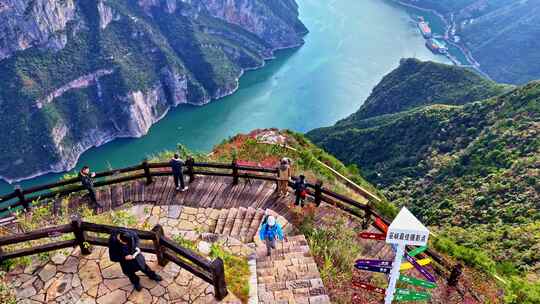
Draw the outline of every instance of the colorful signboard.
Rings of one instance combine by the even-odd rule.
[[[414,257],[419,254],[422,253],[427,250],[427,246],[423,246],[419,247],[413,250],[408,253],[409,256]]]
[[[359,288],[384,295],[386,291],[384,288],[377,287],[373,285],[363,282],[355,282],[353,281],[352,285],[355,287]]]
[[[363,232],[359,234],[359,238],[360,237],[364,239],[377,240],[384,240],[386,239],[386,235],[385,234],[377,233],[365,232]]]
[[[400,281],[410,285],[417,286],[425,288],[436,288],[437,286],[435,283],[407,276],[404,275],[400,275],[399,280]]]
[[[370,266],[366,265],[356,264],[355,267],[360,270],[363,270],[373,272],[383,273],[387,274],[390,273],[391,268],[385,267]]]
[[[385,296],[385,304],[391,304],[394,298],[394,294],[396,290],[396,284],[400,276],[401,263],[404,255],[408,256],[405,252],[405,247],[409,245],[420,246],[426,246],[429,236],[429,230],[406,208],[402,208],[396,217],[392,222],[388,228],[386,242],[394,246],[396,250],[395,258],[393,264],[390,274],[389,284]],[[420,267],[412,257],[408,260],[412,265]],[[412,297],[416,295],[406,295],[398,294],[398,296],[401,301],[403,297]]]
[[[392,261],[382,260],[376,260],[364,259],[360,259],[355,262],[356,265],[358,265],[373,266],[378,267],[382,267],[391,268],[392,266]]]
[[[431,282],[436,282],[436,280],[434,276],[429,273],[426,269],[418,264],[415,258],[412,257],[407,254],[405,256],[408,261],[422,274],[425,278]]]
[[[401,271],[413,269],[414,267],[411,263],[407,262],[404,263],[403,262],[400,268]],[[431,259],[429,258],[423,258],[425,259],[417,260],[417,263],[422,266],[425,266],[431,263]]]

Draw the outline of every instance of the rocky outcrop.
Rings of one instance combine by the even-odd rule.
[[[245,29],[255,34],[276,49],[295,46],[299,45],[303,43],[302,35],[298,33],[307,33],[307,28],[298,20],[298,5],[292,0],[277,0],[273,1],[259,0],[236,0],[232,1],[212,0],[193,0],[192,3],[198,5],[199,10],[205,10],[213,16],[230,23],[236,24]]]
[[[45,97],[36,101],[35,103],[37,108],[42,108],[45,104],[53,102],[54,99],[59,97],[68,91],[74,89],[86,88],[88,86],[96,84],[99,80],[99,78],[113,73],[113,69],[102,69],[90,74],[82,76],[72,81],[61,87],[56,89]]]
[[[99,1],[98,1],[97,5],[100,21],[100,29],[102,30],[106,29],[109,24],[113,21],[117,21],[120,19],[120,15],[114,12],[112,8],[106,4],[103,0]]]
[[[30,1],[20,0],[0,0],[0,32],[2,36],[0,40],[0,60],[10,57],[15,51],[24,50],[33,46],[39,46],[56,49],[60,49],[64,47],[67,41],[65,31],[67,23],[75,18],[75,4],[73,0],[66,0],[62,1],[52,0],[34,0]]]

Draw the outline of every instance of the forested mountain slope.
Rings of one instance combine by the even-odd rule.
[[[204,1],[156,0],[103,0],[93,1],[71,0],[58,1],[36,0],[2,0],[0,4],[0,126],[0,176],[13,180],[51,171],[62,171],[72,167],[81,153],[89,148],[119,137],[140,137],[172,107],[187,103],[200,105],[233,92],[244,69],[261,67],[266,59],[271,58],[275,49],[301,45],[306,29],[298,18],[298,8],[294,0],[265,1],[261,0]]]
[[[353,119],[362,119],[385,114],[395,113],[421,106],[435,103],[453,105],[458,105],[498,95],[512,87],[501,85],[485,79],[473,72],[457,67],[431,62],[422,62],[416,59],[402,59],[399,67],[387,75],[383,79],[374,89],[359,111],[353,115]]]
[[[500,264],[508,272],[520,270],[537,278],[540,262],[540,82],[533,82],[501,95],[460,105],[432,104],[406,111],[363,119],[355,114],[331,127],[314,130],[306,134],[311,140],[346,163],[357,165],[369,181],[380,186],[390,201],[409,207],[426,223],[438,228],[443,235],[447,235],[467,247],[481,249]],[[398,93],[402,96],[415,91],[406,90],[408,83],[405,78],[400,86],[405,90]],[[379,86],[391,85],[384,81]],[[454,67],[448,67],[450,74]]]

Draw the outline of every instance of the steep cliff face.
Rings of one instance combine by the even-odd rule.
[[[204,8],[213,16],[221,19],[230,23],[236,24],[262,38],[275,48],[288,47],[292,45],[296,45],[300,44],[304,41],[298,36],[297,32],[307,32],[307,30],[298,18],[298,8],[295,2],[279,0],[270,2],[263,0],[256,1],[250,0],[227,1],[215,0],[204,1],[198,0],[199,6]]]
[[[52,171],[57,172],[73,167],[81,153],[90,148],[120,137],[140,137],[172,108],[186,103],[201,105],[234,92],[238,86],[238,80],[244,70],[264,66],[264,60],[272,57],[275,49],[299,46],[306,29],[298,19],[298,8],[293,0],[268,1],[256,0],[207,1],[153,0],[130,1],[126,0],[75,1],[29,0],[0,0],[0,31],[5,34],[0,41],[0,114],[4,118],[0,123],[0,128],[8,131],[0,133],[0,176],[11,181]]]
[[[66,41],[66,36],[64,31],[68,22],[75,17],[75,5],[73,0],[60,1],[50,0],[0,0],[0,33],[2,33],[2,37],[0,37],[0,60],[11,56],[15,51],[24,50],[34,46],[46,46],[57,49],[64,48]]]

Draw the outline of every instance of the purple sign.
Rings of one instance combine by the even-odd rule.
[[[378,267],[382,267],[391,268],[392,266],[392,261],[382,260],[376,260],[364,259],[360,259],[356,261],[356,265],[371,266]]]
[[[435,277],[429,273],[426,269],[417,263],[416,259],[410,256],[406,253],[405,252],[405,257],[427,280],[433,283],[437,282],[436,281]]]
[[[391,268],[381,267],[374,266],[362,265],[356,264],[355,267],[360,270],[364,270],[373,272],[377,272],[382,273],[389,274],[391,270]]]

